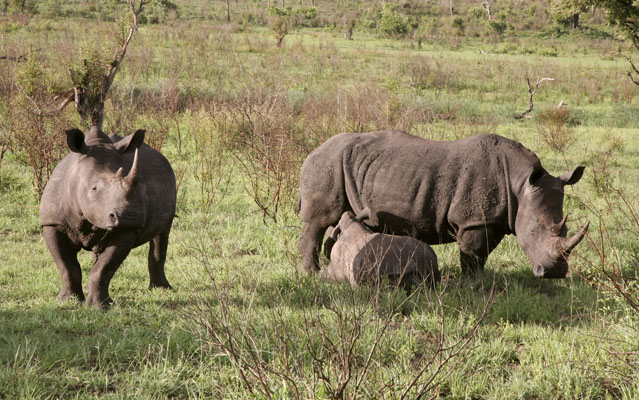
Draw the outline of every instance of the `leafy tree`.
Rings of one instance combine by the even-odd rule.
[[[617,26],[631,42],[635,49],[639,50],[639,2],[635,0],[602,0],[600,3],[606,11],[611,24]],[[639,80],[635,77],[639,75],[639,70],[629,56],[626,56],[631,66],[632,70],[627,74],[635,85],[639,85]]]
[[[396,37],[406,35],[408,32],[408,24],[404,16],[398,12],[390,5],[386,4],[382,12],[378,27],[379,32],[386,36]]]
[[[579,26],[580,13],[597,4],[598,0],[553,0],[551,4],[551,8],[555,16],[569,24],[572,29],[577,29]]]
[[[272,7],[268,10],[272,18],[269,24],[270,28],[274,32],[276,39],[276,44],[278,48],[280,48],[284,39],[288,32],[292,10],[290,6],[284,8]]]

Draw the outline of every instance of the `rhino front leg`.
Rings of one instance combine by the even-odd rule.
[[[71,298],[75,298],[81,302],[85,299],[82,287],[82,276],[80,264],[78,263],[77,256],[79,248],[72,243],[66,235],[58,231],[56,226],[43,226],[43,235],[47,246],[54,259],[61,277],[62,286],[57,298],[63,301]]]
[[[150,280],[149,289],[156,288],[165,288],[170,289],[172,288],[165,275],[164,268],[166,258],[170,228],[170,227],[154,238],[149,243],[148,265]]]
[[[463,274],[467,276],[475,274],[483,270],[488,256],[505,235],[497,233],[493,227],[489,226],[480,226],[482,227],[468,229],[458,232],[457,240],[460,251],[460,261]]]
[[[86,299],[86,305],[103,310],[108,309],[113,302],[109,295],[108,289],[111,280],[113,276],[130,251],[129,246],[123,245],[110,244],[104,251],[98,254],[95,262],[91,270],[88,288],[88,295]]]

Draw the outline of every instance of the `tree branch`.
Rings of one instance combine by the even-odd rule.
[[[533,110],[534,105],[533,102],[533,97],[538,89],[540,84],[544,81],[554,81],[554,78],[542,78],[538,77],[534,87],[534,89],[532,85],[530,80],[527,76],[526,79],[528,86],[528,92],[530,96],[529,101],[529,108],[522,113],[514,115],[514,119],[522,119]]]

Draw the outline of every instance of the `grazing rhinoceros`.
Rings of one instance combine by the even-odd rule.
[[[92,127],[86,137],[78,128],[66,131],[68,148],[72,151],[55,168],[45,188],[40,205],[40,223],[46,243],[58,267],[62,280],[62,287],[58,297],[63,300],[73,296],[80,300],[84,300],[81,271],[76,255],[81,249],[90,250],[94,253],[94,261],[90,274],[86,304],[101,309],[107,308],[111,302],[108,290],[110,280],[131,249],[148,242],[150,246],[148,265],[150,276],[150,287],[170,288],[164,270],[168,240],[176,205],[176,187],[174,173],[168,161],[158,152],[143,143],[145,131],[139,130],[123,139],[113,134],[110,138],[96,127]]]
[[[372,224],[375,230],[412,236],[431,245],[456,241],[460,249],[462,271],[467,274],[483,268],[488,255],[506,234],[516,234],[518,242],[532,263],[534,276],[546,278],[564,278],[568,269],[566,257],[585,235],[588,223],[575,235],[567,238],[566,218],[562,216],[564,185],[574,185],[582,177],[584,166],[554,178],[542,167],[538,158],[519,143],[496,135],[479,135],[452,142],[425,140],[400,131],[381,131],[369,133],[344,133],[331,138],[312,152],[304,161],[301,172],[299,209],[303,220],[303,227],[298,246],[306,271],[317,271],[320,246],[326,227],[336,224],[343,212],[351,210],[357,213],[367,207],[377,211],[378,221]]]
[[[426,279],[429,286],[434,287],[440,280],[436,254],[427,244],[408,236],[399,236],[377,233],[370,230],[362,221],[370,218],[370,209],[366,208],[356,216],[352,212],[348,211],[343,214],[338,224],[330,233],[325,245],[331,263],[319,273],[324,277],[339,282],[348,282],[354,287],[366,282],[378,282],[384,277],[406,289],[414,288]]]

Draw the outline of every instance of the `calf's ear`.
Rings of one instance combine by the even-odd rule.
[[[141,129],[133,133],[114,143],[114,147],[122,154],[129,152],[133,152],[143,144],[145,135],[145,130]]]
[[[68,130],[65,131],[67,138],[67,144],[69,148],[72,152],[81,153],[85,153],[85,148],[84,141],[85,137],[84,133],[80,130],[76,128]]]
[[[566,172],[559,176],[559,178],[563,183],[565,185],[573,185],[579,181],[583,175],[584,170],[586,166],[579,166],[572,171],[570,171]]]

